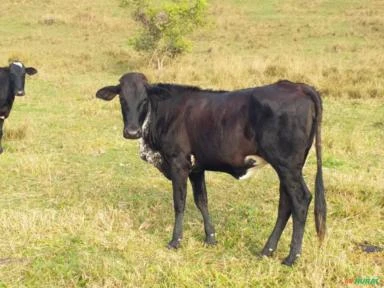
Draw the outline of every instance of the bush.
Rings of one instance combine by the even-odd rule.
[[[158,68],[162,67],[165,60],[174,58],[179,55],[189,51],[191,47],[191,41],[186,37],[198,27],[204,25],[204,16],[206,9],[206,0],[182,0],[164,1],[160,4],[156,4],[155,0],[122,0],[121,4],[124,6],[130,5],[134,6],[133,16],[135,20],[141,27],[139,32],[135,37],[130,40],[130,44],[138,51],[144,52],[148,55],[151,62],[155,62]]]

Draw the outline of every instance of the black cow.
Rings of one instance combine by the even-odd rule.
[[[310,86],[283,80],[271,85],[229,92],[205,90],[196,87],[168,84],[149,84],[145,76],[139,73],[129,73],[122,76],[119,85],[104,87],[97,92],[96,97],[109,101],[119,94],[124,124],[123,136],[128,139],[136,139],[142,137],[141,148],[141,157],[156,166],[166,177],[172,181],[175,216],[175,221],[172,239],[168,244],[168,248],[178,248],[182,237],[182,225],[185,205],[187,182],[188,176],[192,184],[195,203],[203,217],[207,244],[215,244],[215,231],[210,219],[207,204],[207,195],[204,174],[205,170],[226,172],[238,179],[248,178],[256,168],[268,163],[274,168],[280,178],[280,196],[277,221],[274,229],[262,251],[262,255],[270,256],[277,247],[278,240],[291,214],[293,218],[293,231],[290,252],[283,264],[292,265],[301,252],[304,229],[308,208],[312,197],[302,175],[302,170],[308,153],[316,135],[317,172],[315,190],[315,219],[317,231],[320,241],[324,238],[326,226],[326,206],[322,176],[321,141],[320,131],[322,115],[322,106],[319,94]]]
[[[4,151],[1,145],[1,141],[3,134],[3,128],[4,120],[8,118],[16,95],[17,96],[24,96],[25,94],[24,88],[25,84],[25,74],[32,75],[38,72],[34,67],[26,67],[20,62],[13,62],[7,67],[0,67],[0,154]]]

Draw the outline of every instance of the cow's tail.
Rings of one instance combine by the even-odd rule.
[[[322,155],[321,134],[322,112],[322,102],[319,93],[313,88],[306,85],[304,89],[305,93],[311,97],[315,104],[316,110],[316,115],[314,123],[315,127],[315,143],[317,162],[317,170],[315,184],[315,209],[314,207],[315,221],[317,234],[321,243],[325,237],[326,229],[326,202],[323,182],[322,167]]]

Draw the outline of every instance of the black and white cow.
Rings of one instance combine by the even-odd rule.
[[[322,115],[322,106],[319,94],[310,86],[283,80],[271,85],[228,92],[205,90],[195,87],[170,84],[149,84],[145,76],[139,73],[129,73],[122,76],[118,85],[104,87],[97,92],[96,97],[106,100],[112,100],[118,93],[120,100],[124,124],[123,136],[128,139],[136,139],[141,137],[141,157],[156,166],[166,177],[172,181],[175,216],[173,235],[167,247],[178,248],[180,244],[188,178],[192,185],[195,202],[203,217],[207,244],[216,243],[214,227],[209,217],[204,170],[227,172],[238,179],[248,178],[258,168],[268,163],[276,170],[280,181],[280,196],[277,221],[274,229],[262,251],[262,255],[271,256],[277,245],[289,217],[293,216],[293,231],[290,252],[282,263],[292,265],[301,252],[304,229],[309,205],[312,197],[302,175],[303,167],[314,139],[316,137],[317,171],[315,189],[315,219],[317,232],[321,241],[324,237],[326,226],[326,204],[323,186],[320,131]]]
[[[4,120],[8,118],[15,98],[15,96],[24,96],[25,94],[24,86],[25,86],[25,74],[32,75],[38,72],[34,67],[26,67],[20,62],[13,62],[7,67],[0,67],[0,153],[2,153],[3,149],[1,145],[1,141],[3,134],[3,128]]]

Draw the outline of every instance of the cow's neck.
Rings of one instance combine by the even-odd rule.
[[[148,107],[145,119],[142,125],[142,139],[147,138],[149,134],[149,130],[151,114],[151,105],[148,105]]]
[[[146,116],[141,127],[142,133],[142,140],[153,150],[158,150],[157,147],[158,145],[156,137],[156,132],[154,129],[155,124],[156,120],[156,109],[155,109],[150,105],[152,104],[148,104],[148,106]]]
[[[140,140],[140,155],[141,159],[153,165],[158,169],[165,175],[167,176],[165,171],[164,170],[164,160],[162,156],[159,151],[157,151],[152,148],[151,141],[150,128],[152,119],[151,114],[151,108],[149,104],[148,107],[148,111],[145,119],[142,126],[142,137]]]

